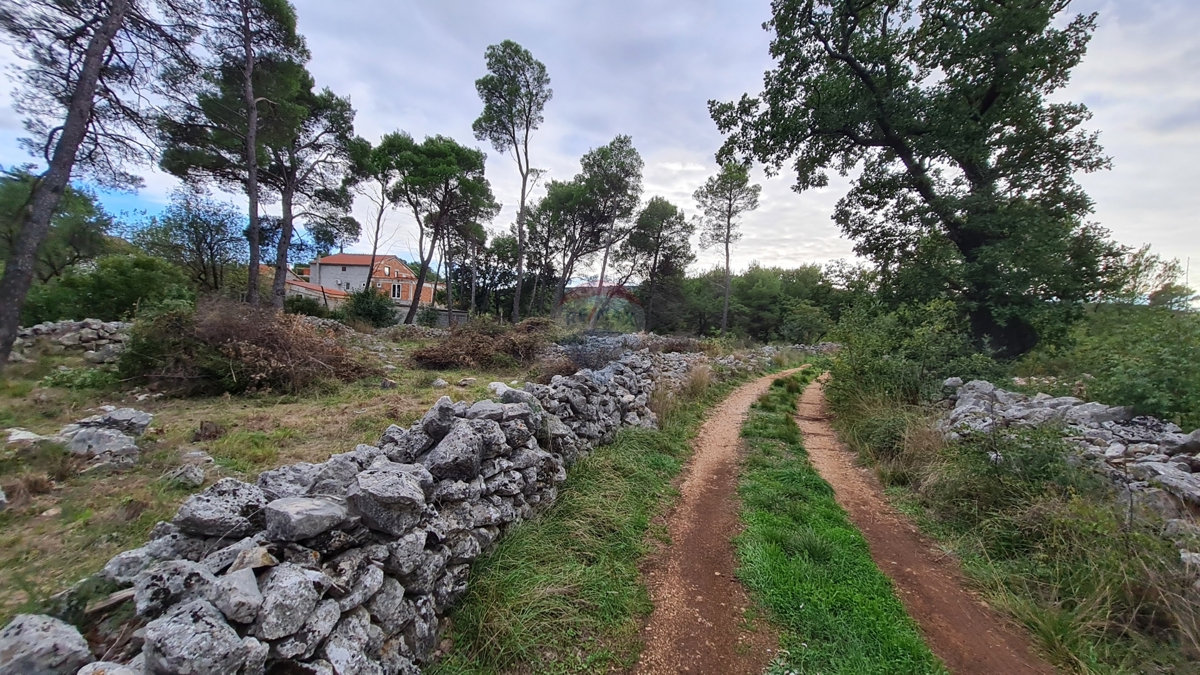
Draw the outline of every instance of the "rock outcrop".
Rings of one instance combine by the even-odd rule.
[[[132,324],[124,322],[106,322],[95,319],[87,319],[80,321],[47,322],[19,329],[9,361],[19,362],[29,360],[27,352],[37,346],[40,341],[54,349],[72,351],[82,351],[85,359],[90,363],[98,364],[113,363],[118,361],[129,339],[129,331]]]

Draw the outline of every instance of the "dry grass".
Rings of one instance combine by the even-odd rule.
[[[507,326],[480,320],[473,321],[456,326],[448,337],[436,343],[417,350],[412,355],[413,361],[423,367],[437,369],[462,368],[514,368],[531,363],[547,342],[554,328],[554,324],[546,319],[537,318],[526,320],[514,326]]]

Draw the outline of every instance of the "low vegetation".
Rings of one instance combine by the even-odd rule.
[[[945,669],[924,644],[915,624],[907,615],[888,578],[874,565],[867,543],[834,499],[833,490],[809,464],[794,417],[799,393],[819,372],[812,368],[776,381],[752,408],[743,429],[748,455],[738,491],[743,501],[742,519],[746,529],[736,538],[740,577],[781,630],[781,661],[774,667],[780,672],[790,672],[857,675],[872,673],[946,673]]]
[[[439,675],[522,672],[551,673],[602,673],[632,667],[640,651],[639,624],[652,608],[646,588],[639,579],[638,565],[663,534],[653,523],[677,494],[671,484],[691,452],[690,443],[707,409],[728,394],[733,383],[711,384],[707,376],[690,382],[683,395],[657,401],[661,430],[625,429],[613,444],[602,446],[573,467],[554,507],[535,520],[507,534],[492,554],[473,567],[470,588],[453,615],[453,651],[430,671]]]
[[[545,318],[533,318],[514,325],[505,325],[481,319],[464,323],[454,327],[448,338],[415,351],[411,358],[421,366],[434,369],[483,367],[488,368],[508,368],[530,364],[551,338],[555,329],[555,323]]]
[[[194,309],[189,305],[169,306],[147,314],[136,323],[131,333],[131,341],[121,360],[120,371],[124,378],[141,380],[176,393],[199,394],[239,393],[250,391],[294,394],[323,383],[354,381],[379,372],[378,368],[358,360],[329,333],[306,322],[298,316],[252,307],[243,303],[211,299],[200,303]]]
[[[845,346],[831,366],[832,380],[826,391],[841,435],[876,470],[898,504],[913,516],[922,528],[961,558],[964,567],[992,602],[1025,625],[1051,661],[1071,673],[1195,673],[1200,629],[1197,613],[1200,597],[1174,546],[1161,536],[1162,522],[1125,502],[1101,476],[1069,462],[1070,453],[1058,430],[1020,431],[971,436],[949,445],[933,427],[942,376],[1000,376],[1001,366],[982,355],[951,346],[966,344],[959,328],[930,307],[887,317],[859,320],[838,333]],[[1147,386],[1166,375],[1142,359]],[[1077,352],[1068,352],[1060,367],[1088,352],[1088,341],[1080,340]],[[1095,381],[1117,382],[1105,370]],[[1194,348],[1163,344],[1161,350]],[[1104,367],[1104,361],[1092,360],[1087,367]],[[1107,328],[1105,333],[1131,329]]]

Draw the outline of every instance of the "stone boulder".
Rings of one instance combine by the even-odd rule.
[[[262,512],[267,503],[264,493],[256,486],[230,478],[224,478],[201,493],[191,496],[183,504],[172,522],[185,532],[204,536],[223,537],[241,537],[258,531],[263,521]]]
[[[197,600],[173,607],[167,614],[146,625],[144,649],[146,673],[156,675],[228,675],[236,673],[246,664],[247,649],[238,633],[226,623],[221,613],[207,601]]]
[[[212,588],[213,603],[229,621],[244,624],[252,623],[256,618],[264,600],[253,570],[249,568],[244,568],[217,579]]]
[[[483,441],[468,420],[457,420],[433,450],[420,461],[437,480],[455,480],[470,481],[478,475],[482,459]]]
[[[348,490],[347,497],[353,511],[362,516],[363,522],[372,529],[396,536],[402,536],[420,521],[425,505],[425,495],[420,476],[411,470],[411,466],[384,461],[378,461],[369,469],[358,474]]]
[[[265,518],[266,536],[271,541],[298,541],[310,538],[332,529],[340,527],[348,521],[350,515],[344,503],[325,498],[287,497],[268,503],[265,508]]]
[[[260,582],[263,600],[253,632],[256,637],[266,640],[275,640],[290,636],[300,630],[329,586],[329,579],[321,572],[303,568],[287,562],[271,569]]]
[[[172,605],[198,598],[211,600],[217,580],[205,565],[184,560],[171,560],[158,563],[138,574],[134,580],[135,606],[138,616],[152,618],[161,614]]]
[[[86,641],[74,627],[58,619],[42,615],[19,614],[0,633],[0,673],[7,675],[74,675],[82,667],[94,660]]]

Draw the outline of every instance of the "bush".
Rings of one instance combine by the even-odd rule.
[[[438,327],[439,319],[439,312],[431,306],[426,305],[419,310],[416,317],[416,324],[421,327],[432,328]]]
[[[314,298],[303,296],[294,295],[285,298],[284,307],[285,312],[291,314],[312,316],[322,318],[326,318],[330,316],[330,311]]]
[[[844,314],[831,338],[843,345],[831,368],[832,380],[826,392],[833,405],[846,404],[853,398],[882,399],[908,404],[940,398],[943,379],[954,376],[970,379],[995,379],[1003,376],[1007,369],[988,356],[977,352],[955,306],[947,301],[936,301],[920,306],[903,306],[895,312],[879,313],[873,308],[857,308]]]
[[[328,333],[304,322],[300,317],[227,300],[210,299],[200,303],[195,309],[174,306],[140,315],[131,332],[131,340],[122,356],[118,371],[125,377],[139,377],[165,386],[179,394],[208,394],[276,391],[294,393],[328,381],[352,381],[376,373],[374,369],[359,362]]]
[[[135,254],[107,256],[99,259],[94,269],[87,271],[71,270],[60,279],[31,289],[22,312],[22,323],[27,326],[46,321],[93,318],[108,321],[129,319],[142,307],[149,307],[167,300],[187,300],[193,296],[184,273],[166,261],[145,255]]]
[[[113,387],[120,383],[116,372],[107,368],[70,368],[63,370],[55,370],[41,380],[40,384],[44,387],[60,387],[70,389],[105,389]]]
[[[454,327],[449,336],[438,343],[416,350],[412,355],[413,360],[421,366],[436,369],[463,368],[490,368],[505,369],[531,363],[546,344],[554,324],[547,319],[533,318],[512,326],[503,325],[484,320],[473,320]]]
[[[397,322],[395,305],[388,296],[369,287],[351,293],[344,307],[346,321],[362,321],[376,328],[383,328],[395,325]]]
[[[1200,314],[1152,307],[1127,305],[1099,306],[1076,328],[1074,345],[1066,350],[1043,349],[1030,354],[1020,364],[1031,374],[1054,375],[1074,380],[1089,374],[1086,397],[1115,405],[1131,405],[1138,414],[1148,414],[1176,422],[1189,430],[1200,426]]]

